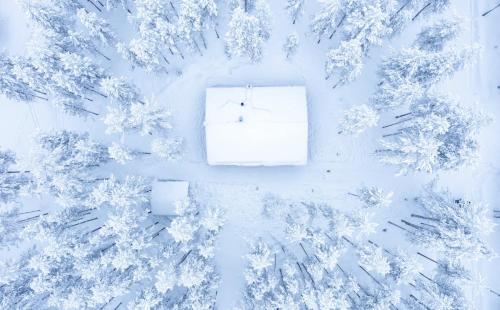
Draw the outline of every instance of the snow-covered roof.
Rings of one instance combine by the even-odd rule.
[[[175,206],[176,202],[185,200],[188,196],[189,182],[185,181],[169,180],[157,180],[153,182],[152,188],[151,205],[151,210],[153,214],[158,215],[175,215]]]
[[[209,165],[234,165],[257,166],[296,165],[307,165],[308,143],[308,129],[306,91],[304,86],[294,86],[292,87],[219,87],[207,88],[206,93],[205,131],[206,137],[207,159]]]

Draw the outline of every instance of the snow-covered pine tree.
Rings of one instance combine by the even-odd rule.
[[[252,62],[258,62],[262,57],[263,44],[270,38],[270,20],[271,16],[269,6],[265,0],[255,0],[252,6],[252,10],[246,11],[244,8],[238,7],[233,10],[228,31],[225,36],[226,52],[229,57],[235,57],[248,56]]]
[[[477,46],[467,46],[467,47],[448,49],[442,51],[434,52],[425,51],[415,47],[403,49],[390,57],[384,61],[379,69],[380,80],[378,89],[372,100],[373,105],[378,109],[384,109],[389,110],[404,105],[410,105],[420,98],[428,89],[442,80],[451,76],[473,60],[478,51]]]
[[[29,171],[15,169],[13,166],[16,164],[16,160],[15,153],[8,150],[4,151],[0,149],[0,203],[10,203],[16,201],[20,193],[31,184],[31,175]]]
[[[359,265],[363,268],[368,272],[374,272],[380,276],[385,277],[391,271],[390,262],[387,256],[384,255],[383,249],[374,245],[370,243],[360,246],[356,249],[359,256]]]
[[[407,252],[403,250],[399,249],[395,253],[391,253],[388,257],[390,261],[390,271],[388,275],[396,284],[404,284],[413,283],[416,278],[420,273],[424,271],[423,265],[416,259],[415,255],[411,255]]]
[[[325,79],[334,78],[334,83],[333,88],[352,82],[358,77],[362,70],[364,53],[359,41],[355,39],[342,41],[338,47],[330,49],[326,55],[325,70],[326,75]]]
[[[420,1],[422,5],[422,6],[414,16],[411,20],[414,20],[422,14],[424,13],[427,14],[432,14],[439,13],[443,11],[450,5],[451,1],[449,0],[423,0],[425,1]]]
[[[382,43],[382,39],[390,36],[393,30],[389,25],[390,17],[395,10],[397,1],[393,0],[377,0],[373,1],[356,0],[352,1],[347,1],[346,5],[348,11],[343,28],[345,34],[348,40],[357,39],[366,54],[371,46],[380,46]]]
[[[133,151],[124,145],[116,142],[114,142],[108,147],[108,151],[110,158],[114,160],[120,164],[125,164],[129,161],[133,160],[134,156]]]
[[[158,39],[158,33],[147,29],[143,27],[144,28],[140,28],[140,37],[132,39],[128,45],[121,42],[117,43],[116,48],[119,54],[125,59],[131,62],[132,66],[138,66],[145,69],[148,72],[161,72],[168,73],[166,66],[168,64],[166,58],[161,54]]]
[[[180,138],[155,138],[151,143],[151,153],[160,158],[170,161],[178,160],[182,156],[182,152],[183,140]]]
[[[115,107],[109,106],[107,112],[103,118],[103,121],[106,126],[106,134],[120,133],[122,134],[132,129],[129,123],[130,113],[127,108],[119,106]]]
[[[8,56],[3,53],[0,53],[0,93],[4,94],[8,98],[16,100],[27,101],[31,101],[36,98],[47,99],[36,93],[31,87],[31,86],[22,79],[17,76],[14,70],[15,64]]]
[[[170,121],[171,113],[157,102],[154,98],[150,98],[143,101],[136,101],[131,104],[130,108],[121,106],[115,107],[108,107],[108,111],[103,120],[107,127],[106,131],[108,134],[117,133],[133,132],[136,131],[143,135],[151,135],[156,132],[160,133],[164,133],[172,128]]]
[[[128,0],[105,0],[105,4],[104,4],[107,10],[109,11],[117,7],[121,6],[121,8],[125,10],[130,14],[131,14],[131,12],[129,8]]]
[[[376,186],[369,187],[364,185],[357,190],[355,194],[350,194],[357,197],[363,204],[363,208],[384,208],[389,206],[392,202],[393,192],[384,192],[383,190]]]
[[[389,36],[392,32],[390,25],[390,17],[395,8],[396,1],[392,0],[380,0],[368,2],[366,1],[354,0],[356,1],[347,1],[341,4],[343,9],[339,10],[339,1],[331,1],[325,7],[327,15],[325,17],[331,18],[331,15],[336,16],[342,16],[335,30],[331,30],[333,35],[338,28],[341,27],[345,37],[337,48],[333,48],[327,53],[326,68],[326,77],[328,78],[338,72],[338,81],[334,86],[342,85],[353,81],[361,72],[364,57],[368,52],[371,46],[376,46],[381,45],[383,39]],[[319,29],[327,29],[332,27],[331,23],[333,19],[328,19],[320,25]]]
[[[207,48],[207,43],[203,35],[203,30],[216,26],[216,19],[218,15],[217,0],[211,0],[199,1],[195,0],[180,0],[179,17],[177,26],[180,37],[184,39],[188,44],[192,44],[192,41],[195,40],[195,34],[199,34],[205,48]],[[217,30],[215,30],[217,35]]]
[[[150,135],[156,132],[163,132],[172,129],[172,126],[170,121],[171,113],[157,102],[155,98],[149,98],[144,101],[144,103],[138,102],[133,103],[130,108],[130,127],[135,129],[143,135]]]
[[[360,298],[354,300],[354,309],[392,309],[397,308],[397,306],[400,302],[401,297],[401,293],[398,289],[394,289],[390,287],[384,286],[378,286],[366,289],[364,289],[362,295],[361,293]]]
[[[462,21],[457,18],[452,19],[446,19],[440,20],[429,26],[425,27],[422,31],[417,34],[417,38],[414,44],[420,49],[426,51],[435,52],[442,51],[447,43],[457,38],[462,30]]]
[[[326,35],[331,38],[337,29],[344,22],[347,15],[346,8],[343,2],[339,0],[332,0],[328,1],[323,1],[320,10],[314,16],[311,22],[311,28],[312,32],[316,34],[319,43],[322,38]]]
[[[139,91],[136,86],[130,83],[123,77],[106,77],[100,81],[100,86],[102,93],[114,100],[118,103],[124,106],[128,106],[134,102],[139,102]]]
[[[292,20],[292,24],[295,24],[298,19],[302,16],[304,9],[305,0],[287,0],[286,7],[287,10]]]
[[[417,279],[415,285],[416,290],[408,298],[402,300],[408,309],[414,310],[435,309],[450,309],[463,310],[470,309],[471,306],[466,297],[463,288],[455,283],[454,279],[441,275],[443,274],[437,274],[434,278],[426,277],[428,276]]]
[[[39,190],[53,192],[64,206],[70,206],[75,202],[85,198],[90,189],[89,187],[95,180],[95,176],[92,176],[91,171],[110,160],[105,146],[94,141],[89,138],[88,134],[82,134],[63,130],[40,134],[35,138],[36,146],[32,151],[31,158],[30,170],[34,180],[34,184]]]
[[[339,134],[350,134],[356,136],[364,132],[368,128],[373,127],[377,125],[380,117],[377,111],[368,105],[364,104],[355,106],[344,111],[344,116],[339,126]]]
[[[450,260],[455,261],[468,261],[492,257],[494,253],[490,246],[487,245],[486,236],[492,233],[495,224],[492,222],[487,205],[462,198],[456,198],[452,196],[450,192],[437,190],[433,182],[424,188],[424,193],[416,199],[418,205],[422,210],[424,214],[415,214],[414,217],[423,220],[423,223],[415,224],[407,222],[412,229],[408,236],[412,241],[441,252]]]
[[[454,99],[447,96],[436,94],[429,94],[411,106],[411,112],[404,121],[400,121],[403,128],[398,129],[394,134],[388,135],[381,140],[382,149],[376,150],[382,162],[395,165],[400,167],[400,173],[407,173],[412,170],[430,172],[442,169],[447,170],[473,164],[477,158],[478,147],[476,136],[481,128],[489,122],[489,117],[477,109],[464,107],[457,103]]]
[[[91,38],[99,40],[103,44],[107,46],[113,45],[116,39],[116,36],[109,23],[105,19],[98,17],[96,13],[87,11],[86,9],[82,8],[77,11],[77,15],[81,23],[86,29]]]
[[[293,33],[289,35],[288,35],[285,42],[283,46],[283,50],[287,59],[289,59],[293,57],[296,53],[299,45],[299,38],[297,33]]]

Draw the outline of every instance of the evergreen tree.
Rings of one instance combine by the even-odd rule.
[[[228,31],[225,36],[226,48],[226,52],[229,57],[233,57],[248,56],[252,62],[258,62],[262,57],[263,44],[270,38],[270,10],[268,4],[263,0],[256,0],[251,11],[245,11],[242,7],[237,7],[232,13]]]
[[[343,119],[339,126],[339,134],[350,134],[356,136],[364,132],[367,128],[376,126],[378,123],[380,117],[377,111],[371,107],[365,104],[361,105],[355,106],[349,109],[345,110]]]
[[[447,20],[443,19],[425,28],[420,32],[418,34],[416,39],[415,44],[419,49],[431,52],[438,52],[443,50],[445,46],[448,42],[453,40],[458,37],[458,36],[462,30],[461,20],[457,19],[453,19]]]
[[[103,45],[109,46],[113,44],[116,39],[116,37],[110,26],[108,22],[102,18],[98,17],[96,13],[92,12],[89,12],[85,9],[79,9],[77,12],[77,16],[82,24],[87,30],[89,34],[92,38],[98,39]]]
[[[462,106],[449,97],[435,94],[425,97],[411,106],[412,113],[401,123],[404,127],[400,129],[393,135],[389,135],[381,140],[382,149],[376,150],[382,162],[395,165],[400,167],[400,173],[407,173],[412,170],[430,172],[442,169],[446,170],[453,169],[461,166],[474,164],[477,157],[478,147],[476,139],[479,129],[489,122],[489,117],[480,111]]]
[[[305,0],[287,0],[286,7],[287,10],[292,20],[292,22],[294,25],[299,18],[300,18],[303,13]]]

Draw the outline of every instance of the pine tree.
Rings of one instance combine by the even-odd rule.
[[[33,150],[31,156],[32,160],[30,164],[35,186],[42,191],[48,191],[54,193],[60,202],[66,206],[70,206],[77,202],[81,202],[86,196],[90,189],[89,187],[95,179],[91,174],[92,170],[107,162],[109,158],[107,150],[105,146],[94,141],[89,138],[88,134],[83,134],[67,131],[56,131],[52,132],[39,134],[35,139],[37,145]]]
[[[326,79],[335,78],[334,88],[338,86],[344,85],[353,81],[359,76],[363,67],[363,61],[364,53],[359,41],[355,39],[351,40],[341,42],[339,47],[329,50],[327,54],[327,59],[325,63],[325,67]]]
[[[391,269],[389,260],[384,254],[382,249],[372,244],[367,244],[358,248],[359,262],[360,266],[364,268],[369,272],[372,271],[384,277],[389,273]]]
[[[419,49],[431,52],[437,52],[442,51],[447,43],[452,40],[456,39],[462,30],[461,20],[457,19],[453,19],[447,20],[443,19],[425,28],[420,32],[418,34],[416,39],[415,44]]]
[[[143,103],[137,102],[132,104],[130,108],[130,127],[135,129],[143,135],[150,135],[155,132],[163,132],[172,128],[170,121],[171,113],[163,107],[153,98],[149,98]]]
[[[100,85],[101,89],[104,94],[117,102],[122,105],[128,106],[134,102],[139,102],[139,91],[134,85],[130,83],[123,77],[108,77],[101,80]]]
[[[108,147],[108,151],[110,158],[114,160],[120,164],[125,164],[129,161],[133,160],[134,156],[132,150],[121,144],[114,142]]]
[[[484,203],[471,201],[462,198],[456,199],[447,191],[438,191],[432,183],[425,188],[423,195],[417,198],[417,205],[422,209],[423,214],[413,215],[417,218],[423,219],[426,223],[416,224],[411,224],[412,232],[407,235],[412,241],[422,245],[442,252],[449,260],[461,262],[491,257],[494,253],[487,243],[485,237],[490,234],[493,230],[494,225],[488,213],[488,208]]]
[[[179,159],[183,155],[181,154],[182,150],[183,140],[180,138],[155,138],[151,143],[151,153],[159,157],[170,161],[174,161]]]
[[[31,174],[27,171],[18,170],[13,168],[16,163],[16,158],[14,153],[10,151],[4,151],[0,150],[0,203],[8,203],[15,202],[20,194],[24,192],[30,185],[31,181]]]
[[[293,33],[289,35],[288,35],[286,39],[285,43],[283,46],[283,50],[287,59],[289,59],[293,57],[296,53],[299,45],[299,38],[297,33]]]
[[[270,10],[268,4],[263,0],[257,0],[252,11],[249,12],[239,7],[235,9],[232,13],[228,31],[225,36],[226,52],[229,57],[235,57],[248,56],[252,62],[258,62],[262,57],[262,51],[264,42],[268,40],[270,35]]]
[[[300,18],[303,13],[305,0],[287,0],[286,7],[287,10],[292,20],[292,24],[295,24],[298,19]]]
[[[344,22],[347,14],[344,10],[345,6],[340,0],[333,0],[329,1],[324,1],[319,12],[313,17],[311,24],[311,28],[312,32],[316,34],[319,43],[324,35],[330,35],[335,32],[338,27]]]
[[[446,170],[473,164],[477,158],[478,147],[476,136],[481,128],[489,122],[488,116],[476,109],[463,107],[451,98],[444,95],[430,94],[411,106],[412,113],[401,124],[405,125],[393,135],[389,135],[381,140],[383,148],[376,151],[382,162],[399,166],[401,173],[407,173],[412,170],[430,172],[442,169]]]
[[[449,77],[462,68],[472,60],[478,51],[477,47],[470,47],[458,48],[451,50],[445,50],[437,52],[429,52],[416,48],[404,49],[384,61],[379,70],[380,81],[378,90],[373,99],[374,106],[379,109],[391,109],[406,104],[410,105],[421,96],[421,94],[440,81]]]
[[[77,16],[82,24],[87,30],[89,34],[92,38],[98,39],[103,44],[107,46],[113,45],[116,39],[116,37],[110,26],[108,22],[102,18],[98,17],[96,13],[92,12],[89,12],[85,9],[79,9],[77,12]]]
[[[31,101],[38,97],[43,99],[43,97],[37,96],[28,84],[17,76],[14,72],[15,63],[4,54],[0,52],[0,92],[6,96],[11,99],[25,101]]]
[[[365,104],[361,105],[358,105],[344,111],[344,116],[342,121],[339,126],[339,134],[350,134],[356,136],[364,132],[367,128],[374,127],[378,124],[379,118],[380,117],[377,111],[371,107]]]

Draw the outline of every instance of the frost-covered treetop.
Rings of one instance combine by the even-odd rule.
[[[433,51],[439,51],[443,50],[445,46],[448,42],[453,40],[458,37],[458,36],[463,29],[462,23],[463,23],[461,19],[455,18],[450,20],[444,19],[439,21],[429,26],[424,28],[417,36],[415,43],[416,46],[422,50]]]

